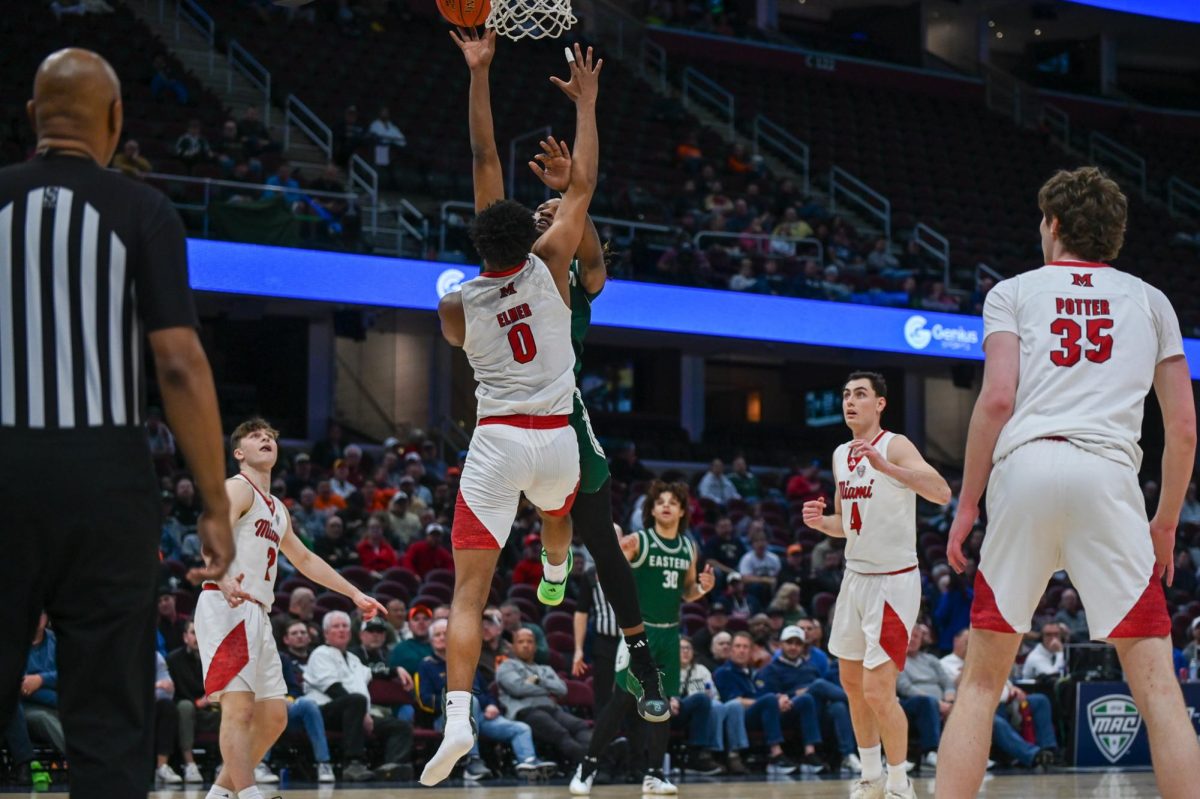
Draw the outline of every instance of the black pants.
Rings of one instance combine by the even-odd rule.
[[[536,743],[540,746],[554,746],[565,756],[568,763],[578,763],[587,753],[591,737],[591,729],[587,722],[572,715],[559,707],[539,706],[518,711],[515,719],[529,725]]]
[[[160,698],[155,700],[154,713],[154,725],[155,755],[170,757],[175,748],[179,723],[179,716],[175,701],[171,699]]]
[[[598,716],[600,712],[610,701],[613,693],[615,681],[615,661],[621,638],[617,637],[597,634],[592,639],[592,662],[594,705],[594,713]]]
[[[321,706],[321,713],[327,729],[339,731],[343,734],[343,755],[346,762],[353,760],[366,761],[363,721],[367,711],[367,698],[358,694],[347,694]],[[410,762],[413,736],[413,728],[409,722],[392,717],[378,718],[373,719],[374,725],[372,737],[384,742],[384,762],[406,764]]]
[[[45,609],[57,636],[59,709],[67,742],[71,796],[77,799],[145,799],[148,793],[147,764],[151,762],[155,666],[155,609],[160,513],[157,488],[143,430],[0,431],[0,506],[5,513],[0,532],[0,730],[12,714],[39,613]]]

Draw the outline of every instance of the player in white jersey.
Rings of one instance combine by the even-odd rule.
[[[1105,264],[1119,253],[1125,232],[1127,203],[1118,185],[1093,166],[1056,174],[1039,191],[1044,266],[1000,283],[987,295],[984,311],[985,368],[982,388],[970,422],[962,490],[948,548],[949,563],[961,572],[966,565],[961,546],[978,518],[980,497],[987,487],[988,526],[975,583],[971,639],[954,707],[941,742],[937,797],[975,797],[982,781],[996,704],[1032,615],[1052,573],[1065,569],[1085,604],[1091,636],[1115,645],[1135,702],[1147,726],[1159,790],[1166,799],[1196,795],[1194,781],[1200,767],[1200,750],[1174,674],[1162,577],[1172,581],[1175,531],[1193,465],[1197,429],[1191,384],[1176,315],[1162,292]],[[1154,518],[1148,521],[1137,477],[1141,463],[1140,436],[1145,396],[1153,385],[1162,410],[1165,430],[1159,504]]]
[[[225,577],[219,583],[205,582],[195,610],[195,630],[199,646],[206,694],[221,705],[220,749],[224,765],[208,795],[208,799],[261,799],[254,778],[254,768],[287,726],[287,690],[269,616],[273,602],[278,558],[281,551],[298,571],[321,585],[348,596],[368,619],[386,611],[376,600],[360,592],[292,534],[290,515],[282,500],[269,494],[271,472],[278,458],[277,432],[263,419],[251,419],[236,427],[229,442],[240,473],[225,482],[237,553]]]
[[[463,347],[477,379],[478,420],[461,477],[451,534],[455,564],[455,585],[448,631],[444,740],[421,774],[421,783],[432,786],[444,780],[475,742],[471,692],[480,652],[483,614],[500,551],[507,540],[522,492],[541,515],[544,577],[537,593],[544,604],[560,604],[571,567],[571,508],[579,483],[579,451],[575,434],[568,424],[574,395],[574,354],[570,338],[569,266],[582,239],[599,169],[595,106],[602,63],[576,45],[569,57],[570,82],[551,78],[576,104],[577,129],[569,185],[552,223],[538,236],[533,211],[504,197],[500,166],[493,142],[488,73],[495,46],[494,29],[481,36],[465,30],[453,35],[471,71],[469,110],[476,212],[470,235],[484,263],[481,275],[441,299],[438,310],[444,336],[451,345]]]
[[[909,638],[920,610],[921,584],[916,551],[916,495],[938,504],[948,504],[952,493],[946,481],[927,463],[909,439],[881,428],[881,416],[887,405],[887,386],[882,374],[857,370],[849,375],[843,389],[843,414],[854,438],[836,449],[832,460],[836,486],[834,514],[826,516],[824,498],[804,503],[803,516],[805,524],[830,536],[846,538],[846,570],[834,613],[828,651],[839,658],[841,682],[847,694],[863,769],[850,794],[853,799],[912,799],[915,795],[906,771],[908,722],[896,696],[896,679],[904,666]],[[885,777],[882,764],[881,744],[889,763]]]

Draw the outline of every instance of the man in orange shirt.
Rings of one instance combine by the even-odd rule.
[[[340,496],[332,492],[331,482],[327,480],[323,480],[318,483],[314,507],[316,510],[331,514],[346,507],[345,500]]]

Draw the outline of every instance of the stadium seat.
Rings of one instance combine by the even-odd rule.
[[[547,613],[544,617],[541,625],[548,636],[553,633],[560,633],[573,636],[574,632],[574,621],[571,615],[567,613],[556,610]]]

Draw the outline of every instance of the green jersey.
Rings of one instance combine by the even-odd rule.
[[[631,564],[637,587],[640,605],[645,623],[659,626],[679,624],[685,580],[695,558],[695,551],[691,539],[682,533],[673,540],[663,539],[651,528],[637,532],[639,547],[637,556]]]
[[[571,342],[576,357],[574,372],[577,380],[582,367],[583,343],[590,327],[591,317],[591,303],[599,293],[589,294],[583,287],[581,276],[581,267],[578,260],[573,260],[569,269],[569,291],[571,310]]]

